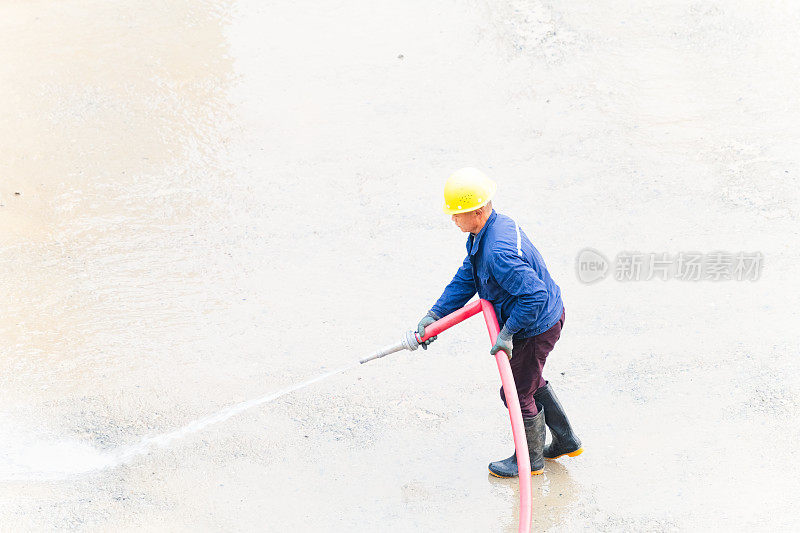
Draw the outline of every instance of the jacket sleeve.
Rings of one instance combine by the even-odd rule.
[[[491,272],[495,279],[504,290],[517,298],[516,304],[504,327],[513,334],[534,324],[538,316],[545,306],[548,296],[546,286],[533,268],[521,257],[515,251],[501,251],[494,256],[490,266]]]
[[[476,285],[473,278],[471,262],[468,255],[449,284],[447,285],[442,294],[430,311],[440,318],[441,318],[465,305],[477,291]]]

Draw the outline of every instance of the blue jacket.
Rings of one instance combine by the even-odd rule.
[[[476,235],[470,234],[467,239],[467,255],[461,266],[436,303],[431,309],[438,317],[442,317],[464,306],[477,291],[480,298],[491,301],[494,305],[500,327],[506,326],[516,339],[528,338],[548,330],[560,319],[563,307],[560,289],[550,276],[542,257],[526,235],[512,219],[493,210],[485,225]]]

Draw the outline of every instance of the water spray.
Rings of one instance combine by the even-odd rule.
[[[337,370],[331,371],[272,393],[232,405],[218,412],[194,421],[168,433],[143,438],[139,443],[111,450],[98,450],[80,443],[45,443],[37,447],[28,446],[11,455],[9,464],[0,466],[0,480],[45,479],[58,479],[113,468],[129,462],[139,456],[146,455],[155,448],[163,448],[189,435],[203,430],[209,426],[221,422],[252,408],[272,401],[364,363],[404,350],[415,351],[422,343],[470,317],[482,312],[488,329],[490,340],[494,344],[499,332],[499,326],[493,305],[489,301],[481,299],[470,303],[427,326],[422,337],[415,331],[407,331],[399,342],[385,347],[358,361]],[[531,480],[529,454],[517,392],[507,355],[502,349],[495,356],[506,397],[517,456],[520,490],[519,533],[530,532],[531,512]],[[40,464],[45,459],[45,467]]]

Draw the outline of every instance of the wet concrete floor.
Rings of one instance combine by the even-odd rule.
[[[477,318],[442,335],[430,350],[397,354],[260,403],[272,393],[344,366],[401,336],[432,304],[463,258],[463,236],[440,211],[441,185],[450,171],[468,165],[482,167],[500,183],[494,208],[515,218],[540,250],[564,295],[568,319],[546,371],[587,448],[581,457],[551,463],[532,483],[535,531],[798,530],[796,444],[800,438],[797,249],[800,209],[798,143],[800,136],[798,6],[746,2],[603,2],[555,7],[543,2],[292,2],[8,2],[0,3],[0,473],[0,530],[515,531],[517,482],[491,478],[485,465],[511,453],[511,435],[484,326]],[[762,252],[765,265],[758,281],[659,281],[580,283],[574,259],[587,246],[612,257],[621,252]]]

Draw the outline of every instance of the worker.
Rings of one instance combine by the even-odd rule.
[[[444,210],[461,231],[467,233],[467,256],[439,299],[419,322],[416,330],[422,337],[427,326],[465,305],[476,293],[493,304],[501,330],[490,352],[494,356],[500,349],[508,355],[521,408],[529,452],[532,474],[542,474],[544,467],[544,458],[553,459],[566,455],[574,457],[580,454],[583,450],[551,385],[541,376],[546,359],[560,336],[566,318],[560,289],[550,275],[541,255],[515,221],[493,210],[492,200],[498,186],[482,172],[473,168],[464,168],[453,173],[446,182],[444,189]],[[518,476],[516,453],[506,459],[489,463],[489,470],[492,475],[504,478]],[[551,442],[545,449],[545,425],[550,428]],[[438,337],[433,337],[422,344],[424,349]],[[500,397],[507,406],[504,391],[501,386]]]

